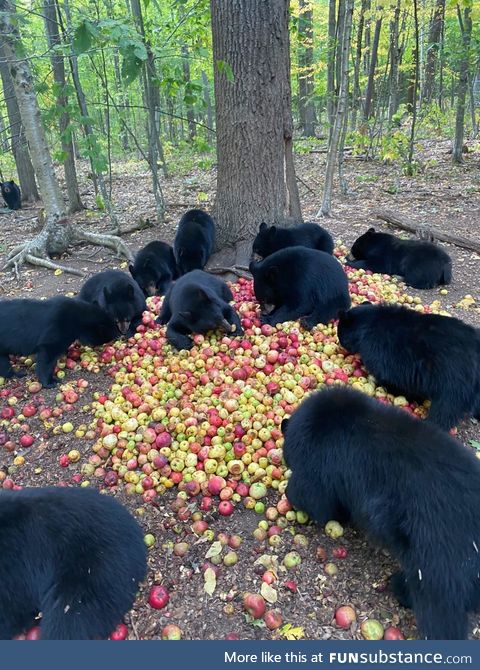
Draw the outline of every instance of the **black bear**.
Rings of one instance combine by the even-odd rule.
[[[284,228],[273,225],[268,227],[266,223],[261,223],[252,247],[253,260],[262,260],[275,252],[288,247],[297,246],[301,246],[318,250],[323,251],[329,254],[333,254],[334,246],[333,240],[329,232],[317,224],[311,223],[304,223],[288,228]]]
[[[302,403],[290,419],[283,420],[284,458],[292,473],[285,493],[293,506],[306,512],[321,526],[330,520],[350,522],[392,553],[403,570],[392,578],[391,585],[402,604],[413,608],[421,636],[430,639],[463,639],[467,637],[468,613],[480,607],[480,514],[480,463],[472,451],[434,425],[415,418],[403,410],[387,405],[346,387],[335,387],[315,393]]]
[[[123,617],[132,607],[140,581],[145,577],[147,564],[142,529],[128,511],[110,496],[100,494],[92,489],[53,487],[0,492],[0,640],[11,639],[33,625],[35,617],[41,612],[41,640],[84,640],[108,637]]]
[[[312,329],[317,323],[325,323],[337,317],[339,311],[350,308],[350,300],[347,277],[340,263],[332,256],[324,252],[298,246],[280,250],[258,263],[250,262],[250,270],[254,279],[254,289],[257,300],[261,303],[262,313],[261,322],[273,325],[287,321],[293,321],[299,319],[302,326],[307,329]]]
[[[17,210],[21,209],[21,192],[19,186],[12,180],[10,181],[0,182],[1,191],[3,198],[9,209]]]
[[[0,376],[11,378],[14,374],[8,355],[22,355],[36,354],[36,374],[43,387],[52,387],[57,381],[54,377],[54,369],[58,358],[67,352],[69,345],[78,340],[82,345],[97,346],[115,339],[119,336],[118,329],[110,316],[97,305],[93,305],[81,300],[58,296],[44,301],[29,299],[0,300]]]
[[[163,324],[168,324],[166,331],[167,340],[177,349],[191,349],[193,345],[192,341],[188,335],[195,333],[205,333],[211,330],[222,329],[237,336],[243,334],[240,318],[235,310],[229,303],[233,298],[231,291],[225,282],[218,278],[200,270],[195,270],[184,275],[171,286],[164,299],[162,308],[156,323]]]
[[[423,314],[408,308],[396,305],[375,305],[365,303],[339,315],[338,336],[340,343],[347,351],[359,354],[367,370],[374,375],[378,383],[396,394],[431,400],[431,407],[427,418],[447,430],[455,426],[464,416],[480,414],[480,331],[455,318],[433,314]]]
[[[419,289],[430,289],[443,284],[450,284],[452,276],[452,262],[450,257],[443,249],[430,242],[418,240],[403,240],[389,234],[377,232],[371,227],[367,232],[358,238],[352,246],[350,255],[347,260],[347,264],[354,268],[362,268],[375,272],[401,276],[409,286]]]
[[[137,283],[132,277],[119,270],[107,270],[94,275],[87,280],[82,287],[78,297],[91,303],[96,303],[112,317],[123,335],[133,335],[141,322],[143,313],[147,308],[144,294]]]
[[[174,252],[179,275],[183,275],[195,269],[203,270],[214,248],[215,236],[215,225],[213,220],[209,214],[202,210],[198,209],[193,209],[186,212],[182,217],[178,226],[174,242]]]
[[[133,264],[129,264],[129,270],[132,276],[140,287],[146,297],[157,295],[162,296],[165,294],[170,284],[177,276],[177,270],[175,258],[172,247],[164,242],[158,241],[152,241],[143,248],[137,253]]]

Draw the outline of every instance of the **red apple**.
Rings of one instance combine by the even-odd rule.
[[[350,606],[343,606],[336,610],[335,617],[336,625],[344,629],[348,629],[355,620],[356,622],[356,614],[354,609]]]
[[[266,603],[264,599],[261,595],[252,593],[244,593],[243,604],[245,609],[254,619],[258,619],[262,618],[265,613],[266,607]]]
[[[148,604],[155,609],[162,609],[168,604],[169,600],[169,594],[166,588],[162,585],[154,585],[151,590],[148,599]]]

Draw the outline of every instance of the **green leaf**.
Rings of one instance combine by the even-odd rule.
[[[76,54],[79,55],[86,52],[91,48],[92,42],[92,38],[96,32],[92,24],[88,21],[84,20],[76,29],[74,33],[73,47]]]
[[[212,544],[208,550],[205,557],[207,559],[221,554],[223,547],[223,545],[218,541],[217,541],[212,543]]]
[[[221,60],[217,60],[216,63],[218,71],[221,72],[225,73],[228,82],[234,82],[234,76],[233,71],[230,65],[226,62]]]
[[[480,442],[472,439],[471,441],[470,439],[470,445],[476,449],[480,451]]]
[[[211,568],[207,568],[204,574],[204,590],[208,595],[212,596],[215,590],[216,586],[216,576],[214,570]]]

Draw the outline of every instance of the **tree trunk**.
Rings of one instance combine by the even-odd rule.
[[[413,159],[415,136],[417,113],[417,98],[419,83],[420,63],[417,56],[415,59],[415,66],[413,87],[412,110],[412,119],[409,143],[408,160],[408,173],[413,176],[414,173]],[[418,0],[413,0],[414,26],[415,48],[415,53],[418,57],[419,49],[419,33],[418,10]]]
[[[289,75],[288,0],[225,0],[221,2],[211,1],[217,134],[217,194],[215,207],[218,249],[230,248],[230,264],[245,264],[250,256],[252,239],[262,221],[283,225],[301,221],[301,211],[293,164],[292,139],[291,95]],[[234,80],[229,82],[226,72],[226,64],[232,68]]]
[[[309,0],[300,0],[300,13],[298,23],[298,63],[299,67],[298,84],[298,105],[300,125],[302,130],[302,135],[306,137],[313,137],[315,133],[315,123],[316,119],[314,102],[313,98],[314,90],[314,86],[313,69],[314,65],[313,58],[313,12],[312,5]]]
[[[32,202],[39,199],[34,170],[32,164],[24,131],[22,126],[20,114],[14,90],[13,84],[2,44],[0,44],[0,71],[10,127],[11,147],[15,162],[22,195],[22,201],[27,202]]]
[[[394,12],[393,18],[390,23],[390,67],[389,90],[388,118],[391,123],[393,115],[397,112],[399,101],[399,69],[401,53],[401,48],[399,44],[399,29],[401,5],[401,0],[397,0]]]
[[[80,211],[83,207],[80,197],[76,172],[75,161],[71,130],[71,123],[67,109],[68,99],[66,92],[66,80],[63,56],[54,50],[57,45],[62,45],[59,32],[55,0],[44,0],[44,13],[45,25],[51,57],[54,80],[57,88],[57,105],[62,111],[59,121],[59,127],[62,150],[64,157],[63,163],[70,213]]]
[[[24,53],[16,23],[12,18],[13,10],[9,0],[0,0],[0,34],[7,63],[13,84],[22,122],[29,147],[32,163],[38,179],[39,188],[45,211],[45,223],[40,233],[30,241],[17,246],[9,252],[3,269],[11,267],[18,273],[19,266],[25,262],[50,268],[58,268],[82,275],[80,271],[58,265],[49,260],[48,256],[65,252],[71,244],[87,241],[91,243],[109,247],[131,259],[131,254],[120,238],[109,235],[100,235],[77,228],[73,228],[64,216],[65,204],[54,172],[54,168],[42,123],[29,63],[26,57],[18,57],[18,53]]]
[[[455,137],[452,155],[452,159],[455,164],[461,164],[463,160],[464,123],[466,99],[469,77],[469,59],[472,28],[471,7],[465,6],[463,10],[463,19],[459,5],[457,5],[457,14],[462,37],[462,54],[459,66],[459,80],[457,94],[457,107],[455,129]]]
[[[157,220],[161,223],[164,219],[165,206],[163,194],[159,180],[157,162],[159,158],[166,177],[166,166],[163,153],[163,148],[160,140],[157,121],[159,120],[157,116],[160,103],[158,87],[154,82],[157,77],[154,58],[150,43],[146,36],[140,2],[139,0],[131,0],[131,8],[137,27],[143,39],[147,52],[147,59],[143,73],[144,88],[145,94],[144,96],[148,110],[148,120],[147,131],[149,150],[149,162],[152,173],[152,181],[155,203]]]
[[[365,22],[365,13],[369,4],[370,0],[362,0],[358,25],[354,66],[353,100],[352,109],[352,129],[355,129],[356,125],[357,112],[361,105],[360,72],[362,53],[363,34]]]
[[[185,88],[185,100],[188,125],[189,139],[193,140],[196,134],[195,115],[194,108],[190,98],[192,97],[190,68],[189,53],[188,46],[184,43],[181,48],[182,58],[182,65]]]
[[[327,155],[323,201],[322,206],[316,216],[330,216],[331,212],[331,206],[333,182],[333,178],[338,154],[339,143],[345,122],[345,116],[347,112],[349,73],[349,60],[354,0],[345,0],[344,11],[344,33],[342,37],[342,50],[338,102],[336,111],[334,124],[331,136]]]
[[[435,93],[435,82],[437,63],[441,37],[443,30],[443,25],[445,13],[445,0],[436,0],[433,15],[430,23],[426,58],[423,89],[421,97],[422,104],[431,102]]]
[[[330,134],[333,127],[335,108],[335,55],[336,51],[335,47],[336,39],[336,0],[329,0],[328,29],[328,43],[327,47],[328,51],[327,56],[327,112],[330,129]]]
[[[381,13],[380,14],[376,21],[373,41],[370,58],[370,64],[367,85],[365,96],[364,115],[365,122],[369,120],[371,113],[375,75],[378,56],[378,49],[383,17]],[[382,12],[383,8],[379,6],[376,11]]]
[[[206,113],[206,124],[209,129],[207,132],[209,141],[213,141],[214,137],[214,112],[211,100],[210,91],[210,84],[206,72],[202,70],[202,78],[203,96],[205,105]]]

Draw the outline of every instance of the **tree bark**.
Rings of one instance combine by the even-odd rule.
[[[436,0],[434,10],[430,24],[426,57],[424,77],[424,83],[421,98],[421,103],[430,103],[434,97],[435,91],[435,82],[438,56],[443,27],[445,12],[445,0]]]
[[[80,197],[75,164],[75,158],[72,139],[70,118],[67,110],[68,100],[66,89],[66,80],[63,56],[55,51],[55,47],[61,43],[56,10],[55,0],[44,0],[44,18],[49,48],[51,52],[51,60],[54,79],[57,89],[57,105],[62,111],[59,121],[59,127],[62,151],[64,158],[63,163],[70,213],[79,211],[84,208]]]
[[[334,124],[330,140],[327,156],[323,200],[321,208],[316,216],[330,216],[333,184],[333,179],[338,153],[339,142],[345,122],[345,117],[347,112],[349,73],[349,60],[354,0],[345,0],[344,9],[344,33],[342,37],[342,50],[338,102],[336,111]]]
[[[203,95],[206,113],[206,124],[210,130],[207,131],[209,140],[212,141],[214,137],[214,112],[211,99],[210,92],[210,83],[207,76],[206,72],[202,70],[202,79]]]
[[[408,160],[408,173],[412,176],[414,172],[413,163],[414,148],[417,114],[417,98],[419,83],[420,64],[418,58],[415,58],[415,66],[413,88],[412,111],[412,116],[411,129],[409,141]],[[415,52],[418,57],[419,49],[419,32],[418,9],[418,0],[413,0],[414,24]]]
[[[455,135],[453,147],[452,158],[453,163],[460,165],[463,161],[464,123],[466,99],[469,77],[469,63],[470,47],[472,28],[471,7],[465,6],[463,12],[463,17],[459,6],[457,3],[457,14],[462,37],[462,55],[459,66],[459,80],[457,94],[457,106],[455,128]]]
[[[313,7],[310,0],[300,0],[300,13],[298,23],[298,64],[299,68],[298,83],[298,106],[300,125],[303,136],[308,137],[313,137],[315,133],[315,124],[316,120],[314,100],[313,99],[314,89],[313,66],[314,68],[313,55]]]
[[[354,74],[352,110],[352,127],[354,130],[356,126],[357,112],[361,105],[360,72],[362,53],[363,36],[365,21],[365,13],[370,2],[370,0],[362,0],[360,11],[357,33],[354,67]]]
[[[328,28],[327,61],[327,112],[331,134],[333,126],[336,102],[335,99],[335,58],[336,50],[335,46],[336,42],[336,0],[329,0]]]
[[[300,203],[293,165],[291,99],[289,73],[288,0],[225,0],[221,2],[211,1],[217,134],[217,194],[215,208],[217,231],[217,249],[230,248],[229,262],[221,262],[220,265],[237,264],[245,265],[250,256],[252,239],[262,221],[283,225],[301,221]],[[233,71],[233,82],[227,76],[227,66]]]
[[[365,96],[364,113],[364,118],[366,122],[369,119],[371,114],[374,86],[376,67],[377,66],[378,52],[383,15],[382,14],[383,9],[380,5],[377,9],[380,13],[380,15],[376,21],[373,41],[370,58],[370,64],[367,85]]]
[[[189,58],[189,50],[187,45],[183,44],[181,49],[182,57],[182,65],[185,90],[185,95],[187,98],[185,102],[186,106],[186,111],[188,126],[189,139],[193,140],[196,134],[195,115],[193,104],[188,99],[191,96],[191,92],[190,88],[191,84],[190,63]]]
[[[390,67],[389,90],[388,117],[390,123],[393,116],[397,111],[399,102],[399,69],[401,54],[401,48],[399,44],[399,29],[401,5],[401,0],[397,0],[393,17],[390,23]]]
[[[24,131],[22,126],[20,114],[11,77],[5,56],[3,45],[0,43],[0,73],[2,80],[4,95],[10,127],[11,147],[15,162],[22,195],[22,201],[27,202],[33,202],[39,199],[34,170],[32,164]]]

